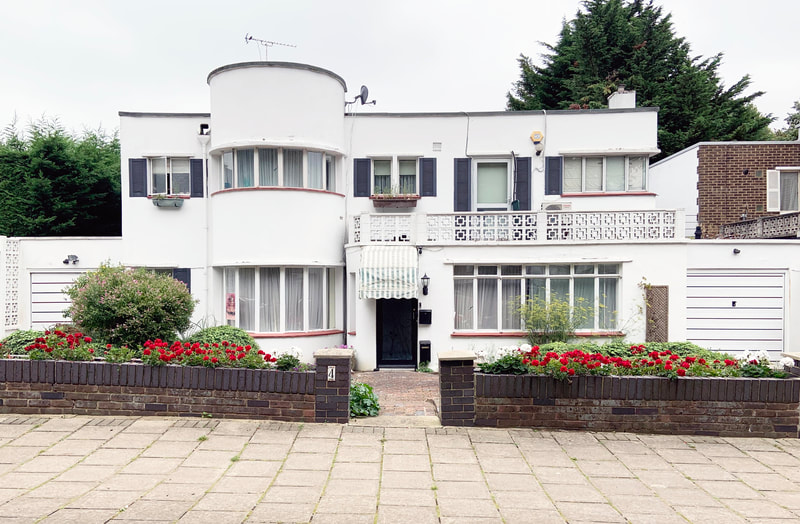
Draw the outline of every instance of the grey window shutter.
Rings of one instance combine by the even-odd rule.
[[[129,161],[129,197],[147,197],[147,159],[141,158],[131,158]]]
[[[420,196],[436,196],[436,187],[437,185],[436,176],[437,158],[420,158],[419,165],[421,175],[420,190]]]
[[[531,210],[531,172],[532,161],[531,157],[518,157],[516,160],[516,178],[515,182],[516,190],[516,199],[519,203],[519,210]]]
[[[471,176],[471,158],[456,158],[454,161],[454,211],[471,211],[471,190],[470,186]]]
[[[173,268],[173,278],[179,281],[184,283],[187,287],[187,289],[191,292],[191,268]]]
[[[371,160],[367,158],[356,158],[354,161],[354,197],[370,197],[370,192],[371,164]]]
[[[190,196],[193,197],[203,198],[204,194],[203,159],[190,159],[190,167],[191,189]]]
[[[550,195],[560,195],[562,192],[562,176],[563,158],[559,156],[553,157],[546,157],[545,174],[545,194]]]

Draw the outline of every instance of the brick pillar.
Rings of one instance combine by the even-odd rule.
[[[345,423],[349,422],[349,403],[351,362],[354,352],[350,349],[330,348],[325,348],[314,353],[316,363],[315,384],[315,422]],[[333,380],[329,380],[329,367],[333,368],[334,375]]]
[[[440,382],[440,417],[442,426],[473,426],[475,417],[474,361],[476,357],[471,351],[450,351],[438,353]]]

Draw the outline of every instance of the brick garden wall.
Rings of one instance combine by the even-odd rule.
[[[748,219],[777,215],[778,213],[766,211],[766,169],[773,169],[777,166],[800,166],[800,143],[788,142],[784,144],[733,144],[701,145],[698,150],[698,200],[699,210],[698,221],[702,227],[703,238],[717,238],[721,225],[738,222],[745,211]]]
[[[39,414],[135,415],[201,416],[206,413],[223,418],[261,418],[286,421],[325,422],[346,422],[349,417],[349,383],[350,355],[342,358],[335,356],[326,357],[325,368],[319,367],[316,372],[285,372],[276,370],[187,367],[172,365],[157,367],[137,363],[115,364],[100,362],[37,361],[18,359],[0,360],[0,413]],[[327,365],[336,366],[336,382],[329,382],[326,377]],[[339,387],[346,382],[347,388]]]

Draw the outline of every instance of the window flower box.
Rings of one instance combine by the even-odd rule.
[[[182,207],[185,199],[181,197],[177,196],[165,195],[155,195],[151,197],[152,204],[157,207],[172,208],[178,208]]]
[[[376,194],[369,197],[375,208],[407,208],[416,207],[417,202],[420,198],[420,195],[416,194]]]

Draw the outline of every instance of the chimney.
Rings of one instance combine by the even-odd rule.
[[[608,109],[636,108],[636,91],[625,91],[625,84],[619,84],[617,91],[611,94],[608,98]]]

